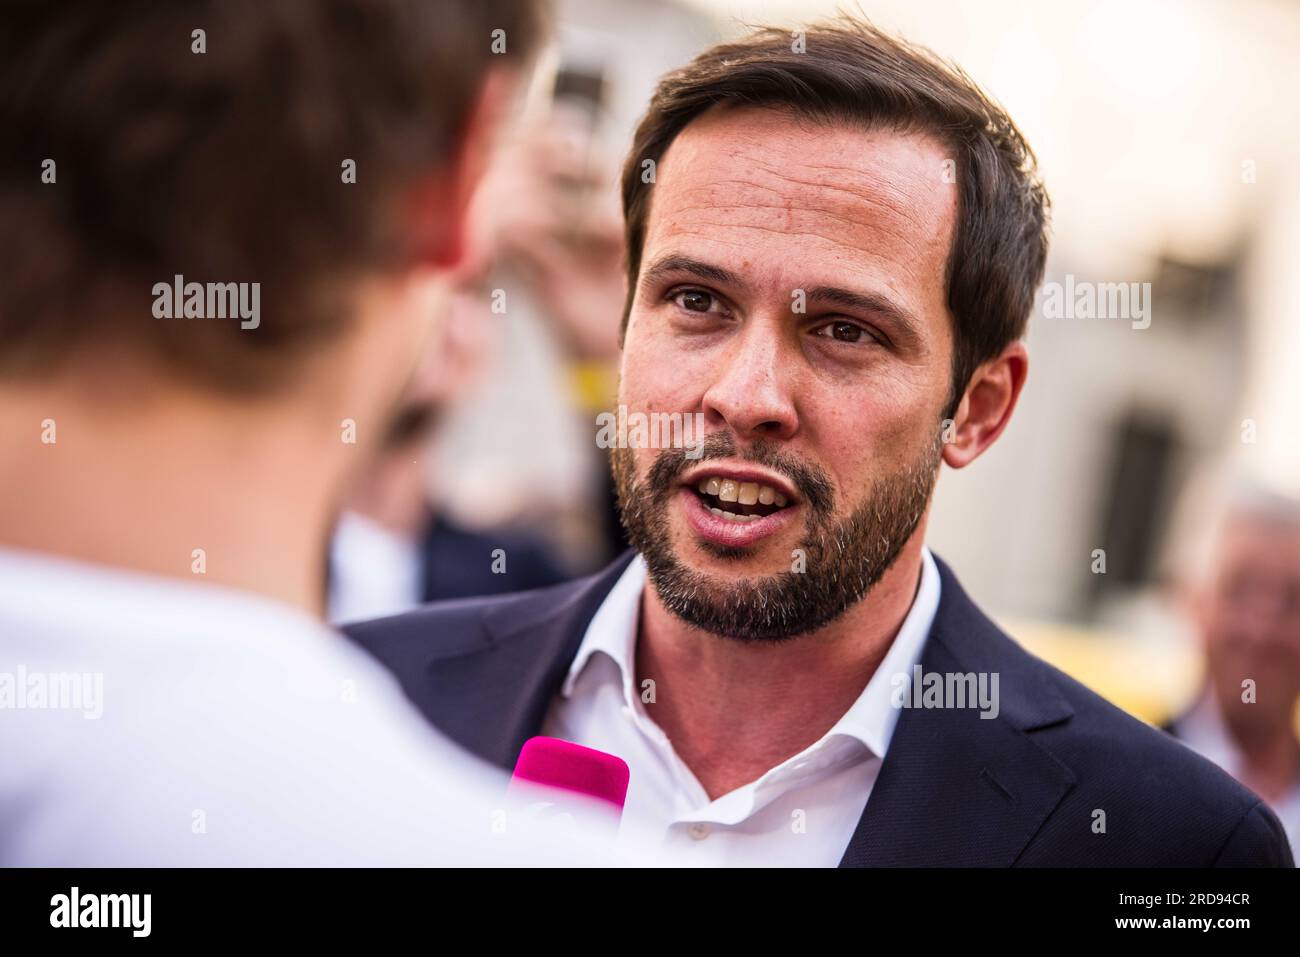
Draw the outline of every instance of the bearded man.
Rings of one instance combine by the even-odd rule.
[[[634,549],[595,578],[519,596],[460,602],[353,627],[349,633],[396,672],[410,698],[438,728],[481,756],[509,768],[530,736],[555,736],[618,755],[632,770],[624,823],[710,865],[1193,866],[1292,863],[1286,840],[1269,809],[1225,774],[1025,652],[983,615],[923,541],[940,464],[960,470],[988,449],[1007,426],[1026,378],[1028,358],[1021,340],[1046,260],[1047,201],[1029,149],[1011,120],[954,67],[862,24],[840,22],[799,31],[764,30],[709,50],[662,81],[638,130],[622,176],[628,272],[619,401],[631,414],[704,416],[703,446],[611,450],[622,518]]]

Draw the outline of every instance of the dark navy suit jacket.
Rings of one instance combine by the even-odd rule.
[[[840,866],[1028,866],[1187,867],[1294,866],[1284,831],[1268,806],[1224,772],[1160,731],[1145,725],[1021,648],[980,612],[941,561],[941,601],[920,661],[925,673],[998,673],[1001,710],[995,719],[982,718],[976,708],[905,708],[859,824],[845,850]],[[466,748],[500,767],[511,769],[525,740],[538,734],[597,608],[631,559],[631,551],[597,576],[522,594],[433,604],[400,616],[352,625],[345,630],[393,671],[411,700],[435,726]]]
[[[553,561],[539,542],[526,535],[500,530],[481,532],[462,527],[443,514],[434,514],[421,544],[421,556],[423,564],[423,601],[428,602],[480,596],[540,588],[560,583],[570,577]],[[494,574],[492,557],[498,548],[507,554],[509,574]]]

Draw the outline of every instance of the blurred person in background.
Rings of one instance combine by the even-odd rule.
[[[672,0],[558,0],[555,44],[544,57],[545,99],[489,172],[481,195],[494,251],[485,283],[498,298],[482,375],[450,411],[439,442],[443,453],[435,481],[446,513],[468,528],[528,530],[547,542],[567,567],[583,575],[603,566],[626,547],[605,455],[592,441],[592,422],[615,405],[618,357],[618,316],[626,295],[618,179],[624,148],[658,78],[717,39],[717,24],[697,8]]]
[[[620,332],[612,319],[626,297],[621,218],[617,205],[617,161],[601,152],[592,141],[600,107],[601,77],[562,72],[558,75],[551,114],[522,140],[506,175],[489,178],[485,194],[499,198],[495,220],[499,243],[498,268],[522,288],[558,349],[568,388],[565,400],[583,431],[583,495],[578,498],[586,550],[577,549],[578,562],[588,571],[618,554],[627,544],[617,517],[614,494],[604,455],[586,436],[586,425],[615,404]]]
[[[375,663],[322,623],[325,544],[345,489],[387,432],[394,405],[465,258],[467,210],[500,122],[509,111],[542,28],[537,6],[511,0],[286,0],[282,2],[69,2],[7,2],[0,13],[0,118],[7,135],[0,180],[0,480],[9,503],[0,516],[0,862],[11,865],[486,863],[598,860],[577,839],[561,848],[493,828],[505,781],[426,728]]]
[[[1190,613],[1200,635],[1207,679],[1195,704],[1166,727],[1171,733],[1233,775],[1270,804],[1285,827],[1293,847],[1300,843],[1300,741],[1297,737],[1296,705],[1300,700],[1300,500],[1243,483],[1220,504],[1210,564],[1185,588]]]
[[[481,369],[483,349],[487,348],[488,291],[463,286],[454,293],[450,314],[440,334],[433,335],[382,439],[374,461],[359,476],[332,538],[328,573],[329,621],[346,622],[395,614],[425,602],[527,590],[555,584],[569,576],[545,543],[530,535],[505,529],[482,530],[465,527],[441,507],[430,463],[439,454],[439,428],[451,407]]]

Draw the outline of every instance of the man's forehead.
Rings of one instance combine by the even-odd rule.
[[[1260,514],[1239,512],[1229,515],[1224,529],[1223,540],[1226,551],[1253,551],[1263,555],[1276,556],[1280,553],[1293,557],[1300,554],[1300,517],[1280,514]]]
[[[1219,541],[1212,574],[1223,585],[1244,577],[1260,576],[1279,577],[1291,581],[1300,579],[1300,525],[1294,524],[1290,516],[1266,515],[1237,512],[1228,514],[1219,532]]]
[[[942,144],[925,134],[806,121],[776,110],[748,108],[711,112],[689,124],[670,146],[658,168],[646,239],[652,244],[685,235],[748,250],[764,245],[812,251],[850,264],[867,265],[876,260],[896,274],[898,268],[943,272],[956,218],[957,194]]]

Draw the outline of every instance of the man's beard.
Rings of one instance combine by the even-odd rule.
[[[705,441],[702,456],[689,460],[686,449],[670,449],[659,452],[643,484],[636,481],[632,449],[613,448],[611,462],[622,520],[629,539],[645,559],[651,582],[664,605],[681,620],[704,631],[742,641],[775,642],[810,633],[833,621],[865,596],[891,566],[916,529],[928,506],[942,452],[942,438],[936,427],[934,441],[907,467],[881,476],[867,496],[845,519],[835,521],[835,490],[823,470],[780,452],[772,441],[756,441],[745,455],[738,455],[730,433],[714,433]],[[739,459],[764,466],[792,481],[805,510],[806,535],[791,558],[791,570],[758,578],[744,578],[726,583],[687,568],[672,549],[667,508],[681,487],[680,475],[689,467],[718,458]],[[744,559],[751,550],[700,542],[701,547],[720,559]]]

